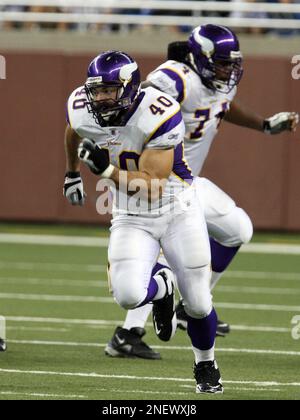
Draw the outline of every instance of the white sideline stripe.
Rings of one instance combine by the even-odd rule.
[[[109,242],[109,238],[98,238],[79,236],[48,235],[37,234],[35,235],[29,234],[12,234],[2,233],[0,236],[0,242],[5,243],[20,243],[27,244],[50,245],[66,245],[71,246],[94,247],[107,247]],[[300,245],[294,244],[285,244],[255,243],[244,245],[239,252],[246,253],[260,253],[277,254],[300,255]]]
[[[0,268],[6,269],[36,271],[36,270],[56,272],[60,271],[67,272],[97,272],[106,272],[107,268],[107,265],[83,264],[78,263],[66,264],[62,263],[20,262],[11,262],[0,260]],[[248,271],[242,271],[239,270],[235,271],[226,271],[223,275],[224,277],[244,279],[246,280],[255,279],[286,280],[293,280],[300,281],[300,273],[272,272]]]
[[[0,299],[21,300],[36,301],[34,300],[41,301],[68,302],[97,303],[116,304],[113,298],[107,297],[82,296],[78,296],[39,294],[8,293],[7,293],[0,293]],[[271,305],[265,304],[258,304],[218,302],[215,305],[216,308],[228,309],[249,310],[276,311],[275,312],[300,312],[300,306]]]
[[[262,327],[256,326],[236,325],[231,325],[231,330],[236,331],[241,331],[260,332],[265,332],[284,333],[291,333],[291,329],[287,328],[273,327],[260,326]]]
[[[149,381],[158,381],[181,382],[194,382],[194,379],[188,378],[164,377],[155,377],[135,376],[123,375],[99,374],[94,372],[90,373],[76,372],[68,372],[46,371],[23,370],[9,369],[4,369],[0,368],[0,372],[6,373],[27,374],[38,375],[61,376],[79,377],[96,378],[121,379]],[[263,387],[291,387],[300,387],[300,383],[294,382],[288,383],[253,381],[238,381],[224,381],[224,383],[236,385],[253,385]]]
[[[226,391],[230,390],[239,391],[253,391],[274,392],[281,392],[281,390],[279,389],[258,388],[254,388],[236,387],[227,387],[226,385]],[[180,388],[195,389],[195,386],[193,385],[179,385]]]
[[[34,397],[53,397],[72,398],[88,398],[87,396],[81,395],[71,395],[55,394],[51,394],[35,393],[17,392],[4,391],[0,391],[0,395],[18,395]]]
[[[48,327],[42,328],[44,327],[13,327],[9,326],[11,327],[6,327],[6,330],[17,331],[33,331],[52,332],[67,332],[71,330],[67,328],[57,328],[51,327],[53,328]],[[99,327],[100,329],[100,326]]]
[[[7,276],[5,277],[0,277],[0,284],[29,285],[57,286],[61,287],[96,288],[108,288],[108,283],[104,280],[70,280],[66,279],[40,278],[30,278],[11,277]],[[284,295],[295,295],[300,294],[300,289],[292,288],[255,287],[233,286],[226,286],[218,285],[216,289],[217,292],[227,293],[250,294]]]
[[[0,261],[0,268],[18,270],[26,270],[33,271],[38,270],[55,272],[59,271],[68,272],[87,272],[85,271],[92,272],[107,272],[107,266],[105,265],[86,264],[74,263],[70,264],[62,263],[54,263],[18,262],[14,262]]]
[[[96,303],[115,303],[113,298],[105,297],[83,296],[78,296],[58,295],[36,294],[0,293],[0,299],[23,300],[31,300],[35,301],[36,300],[44,301],[67,302],[80,302],[85,303],[83,302]]]
[[[219,302],[214,305],[217,308],[227,309],[248,310],[274,311],[275,312],[299,312],[300,314],[300,306],[275,305],[261,304],[254,304],[240,303],[242,304],[234,303],[223,303]]]
[[[0,243],[28,244],[47,245],[66,246],[93,247],[107,247],[109,242],[109,238],[96,238],[79,236],[47,235],[43,235],[39,234],[35,235],[27,234],[5,234],[1,233],[0,236]]]
[[[300,255],[300,245],[290,244],[281,244],[275,243],[277,244],[263,243],[251,243],[253,244],[248,244],[241,247],[240,252],[243,253],[274,254],[296,255]]]
[[[225,286],[219,285],[215,288],[216,292],[228,293],[249,294],[256,294],[279,295],[296,295],[300,294],[300,289],[288,288],[278,288],[254,287],[232,286]]]
[[[74,324],[93,326],[95,328],[103,326],[111,327],[123,324],[124,320],[97,320],[79,319],[57,318],[26,317],[16,316],[7,316],[6,319],[8,321],[25,323],[23,322],[42,323],[50,323],[67,324],[65,325]],[[269,326],[259,326],[237,325],[231,325],[231,329],[237,331],[268,332],[285,333],[289,333],[292,331],[288,328],[285,328]],[[148,322],[145,326],[152,326],[152,323]]]
[[[9,316],[5,317],[7,321],[19,322],[23,322],[50,323],[71,324],[94,325],[107,325],[111,326],[116,325],[123,324],[124,320],[102,320],[80,319],[57,318],[32,317],[12,316]]]
[[[256,279],[260,280],[261,279],[270,280],[275,281],[273,280],[287,281],[291,280],[292,281],[297,280],[295,281],[300,281],[300,273],[275,272],[270,272],[250,271],[225,271],[223,275],[224,277],[229,278],[235,278],[247,280],[252,279]]]
[[[101,348],[106,347],[107,344],[103,343],[69,342],[54,341],[32,340],[8,340],[9,343],[18,344],[40,345],[53,346],[79,347],[96,347]],[[229,353],[241,353],[254,354],[275,355],[296,356],[300,356],[300,352],[290,351],[277,350],[259,349],[250,349],[228,348],[216,348],[216,352]],[[178,346],[156,345],[151,345],[154,349],[163,350],[174,350],[178,351],[187,350],[192,350],[191,346]]]
[[[103,280],[78,280],[58,279],[46,278],[48,279],[42,278],[30,278],[10,277],[0,277],[0,284],[6,284],[39,285],[55,286],[72,287],[93,287],[97,288],[102,287],[108,287],[108,282]]]
[[[50,279],[40,278],[24,278],[22,279],[18,277],[0,277],[0,284],[17,285],[31,285],[54,286],[63,287],[94,288],[107,288],[108,286],[107,281],[101,280],[87,280],[83,281],[79,280],[55,279],[49,278]],[[216,291],[224,293],[253,294],[282,295],[291,295],[291,296],[300,294],[300,289],[290,288],[278,288],[254,287],[232,286],[224,286],[218,285]]]

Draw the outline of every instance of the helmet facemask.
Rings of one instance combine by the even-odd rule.
[[[117,118],[122,110],[128,109],[132,103],[131,99],[128,97],[122,97],[124,90],[124,86],[122,82],[110,83],[104,83],[97,80],[99,78],[88,78],[85,84],[85,88],[88,100],[87,105],[88,111],[92,113],[96,121],[101,125],[108,123],[113,123]]]

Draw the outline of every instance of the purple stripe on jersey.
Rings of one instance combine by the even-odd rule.
[[[71,125],[70,122],[68,108],[68,103],[67,101],[66,108],[66,120],[69,125]]]
[[[180,104],[184,99],[184,84],[183,80],[180,76],[179,74],[172,70],[168,69],[160,69],[160,70],[173,80],[175,81],[176,85],[176,89],[178,93],[178,97],[176,99]]]
[[[169,132],[182,122],[182,115],[180,109],[176,114],[171,117],[160,126],[152,135],[148,141],[154,140],[154,139],[159,137]]]
[[[193,176],[192,173],[187,164],[184,160],[184,148],[183,143],[180,143],[175,149],[174,154],[174,158],[173,171],[178,177],[187,182],[191,184],[193,180]]]

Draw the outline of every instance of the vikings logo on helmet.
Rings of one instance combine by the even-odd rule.
[[[88,111],[93,114],[95,120],[100,126],[114,125],[118,125],[118,121],[121,121],[121,116],[125,114],[137,97],[140,89],[140,73],[137,63],[128,55],[119,51],[109,51],[99,55],[89,64],[85,88],[88,100],[87,105]],[[111,96],[103,98],[99,97],[99,93],[108,91],[111,92]]]
[[[206,87],[224,93],[229,93],[240,81],[243,73],[242,64],[242,55],[239,46],[239,42],[235,34],[229,29],[225,27],[217,25],[203,25],[194,29],[189,38],[188,42],[190,53],[190,60],[194,69],[199,75]]]

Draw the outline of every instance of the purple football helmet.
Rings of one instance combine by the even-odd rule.
[[[140,72],[137,63],[128,55],[119,51],[110,51],[99,54],[91,63],[88,68],[87,77],[85,88],[87,96],[87,110],[92,113],[97,123],[103,126],[112,125],[117,122],[119,116],[124,115],[131,106],[137,97],[140,89],[141,80],[140,79]],[[104,99],[101,99],[101,93],[104,92]]]
[[[190,62],[196,72],[198,73],[207,88],[224,93],[229,93],[240,81],[243,75],[242,60],[242,55],[240,51],[239,42],[237,37],[229,28],[222,26],[209,24],[196,27],[192,32],[189,38],[188,42],[190,54]]]

